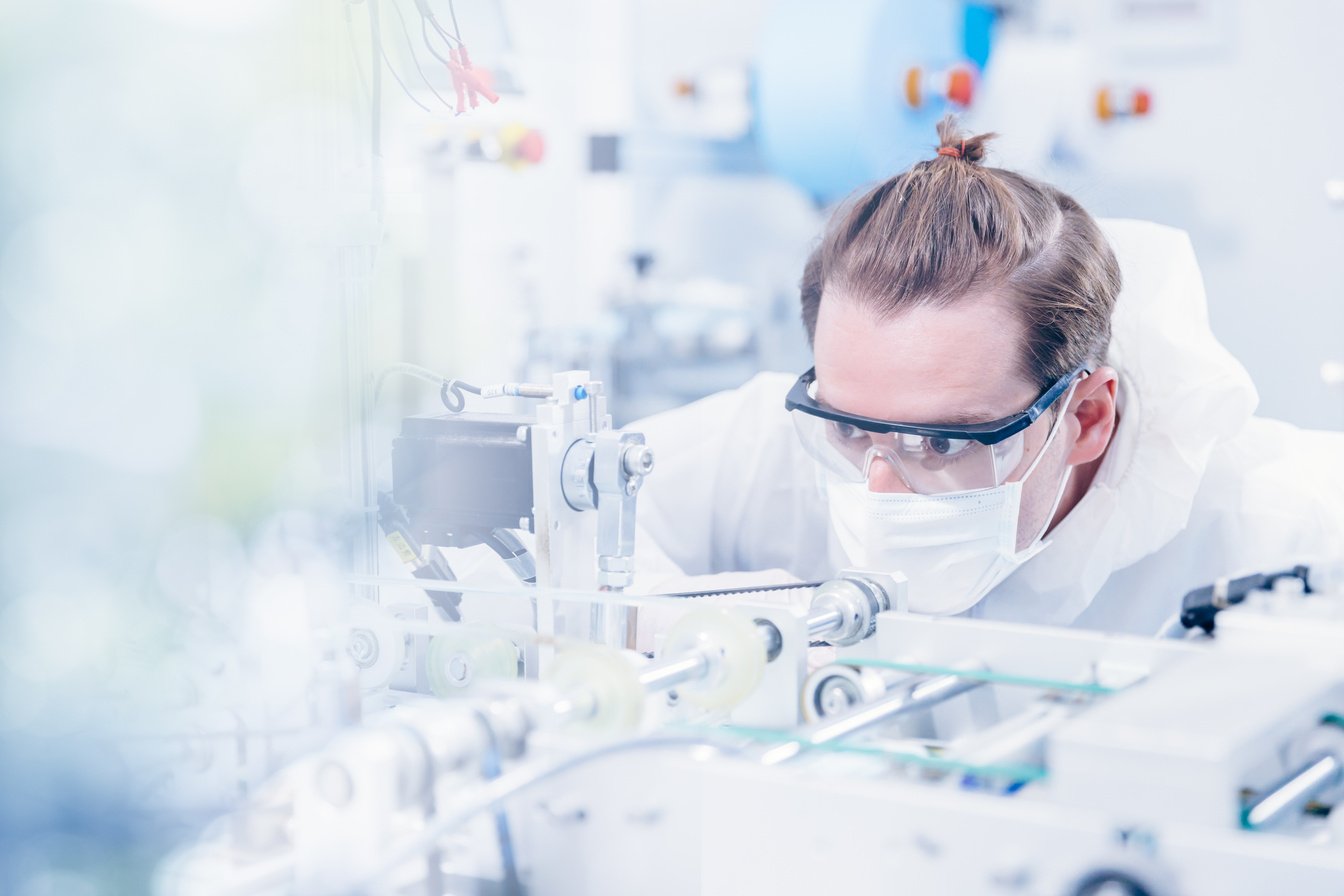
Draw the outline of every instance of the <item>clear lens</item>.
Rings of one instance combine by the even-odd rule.
[[[888,463],[909,489],[920,494],[941,494],[993,487],[1002,484],[1021,462],[1024,452],[1025,430],[993,445],[985,445],[971,440],[921,436],[899,433],[872,433],[847,423],[827,420],[795,410],[792,415],[804,448],[824,467],[847,481],[867,482],[874,463]]]

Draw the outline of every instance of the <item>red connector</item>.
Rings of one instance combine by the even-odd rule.
[[[448,67],[452,76],[457,102],[457,114],[465,113],[468,100],[472,109],[479,105],[478,96],[483,96],[492,104],[498,102],[499,96],[488,85],[488,72],[473,68],[465,44],[450,50]]]

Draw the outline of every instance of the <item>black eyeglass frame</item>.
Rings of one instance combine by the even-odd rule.
[[[1055,382],[1030,406],[1022,412],[989,422],[961,425],[915,424],[883,420],[845,413],[820,404],[808,394],[808,387],[816,380],[815,367],[811,368],[800,376],[788,393],[785,403],[786,410],[800,412],[831,421],[849,424],[865,431],[876,433],[900,433],[925,437],[970,440],[985,445],[996,444],[1028,428],[1063,395],[1080,374],[1091,374],[1091,368],[1081,365]]]

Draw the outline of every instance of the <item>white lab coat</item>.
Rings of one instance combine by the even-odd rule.
[[[1182,231],[1143,222],[1106,220],[1102,225],[1116,252],[1124,277],[1107,361],[1120,372],[1120,423],[1090,490],[1048,537],[1049,547],[1010,576],[967,614],[977,617],[1146,634],[1157,632],[1188,590],[1227,575],[1344,556],[1344,433],[1311,432],[1251,415],[1258,398],[1245,370],[1215,339],[1208,326],[1203,284],[1189,239]],[[646,591],[826,578],[848,563],[832,536],[813,461],[802,449],[782,402],[796,374],[762,373],[742,387],[630,425],[644,433],[658,460],[640,495],[636,585]]]

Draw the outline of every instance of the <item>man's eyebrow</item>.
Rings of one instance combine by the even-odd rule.
[[[938,422],[950,425],[966,425],[987,423],[1002,419],[1003,415],[996,412],[983,411],[979,412],[963,412],[950,415]]]
[[[962,426],[992,422],[1003,418],[1002,414],[990,411],[981,411],[977,412],[963,412],[950,414],[942,416],[935,420],[922,421],[910,420],[891,420],[883,422],[891,422],[936,427],[941,425],[950,426]],[[841,413],[850,413],[825,402],[819,395],[816,400],[823,406]]]
[[[1006,416],[996,411],[983,410],[969,412],[965,411],[951,414],[934,421],[893,420],[888,422],[907,423],[913,425],[936,426],[940,425],[957,426],[962,426],[992,422],[1002,419]],[[820,384],[818,384],[815,399],[818,404],[840,413],[849,413],[838,408],[826,401],[822,395]]]

